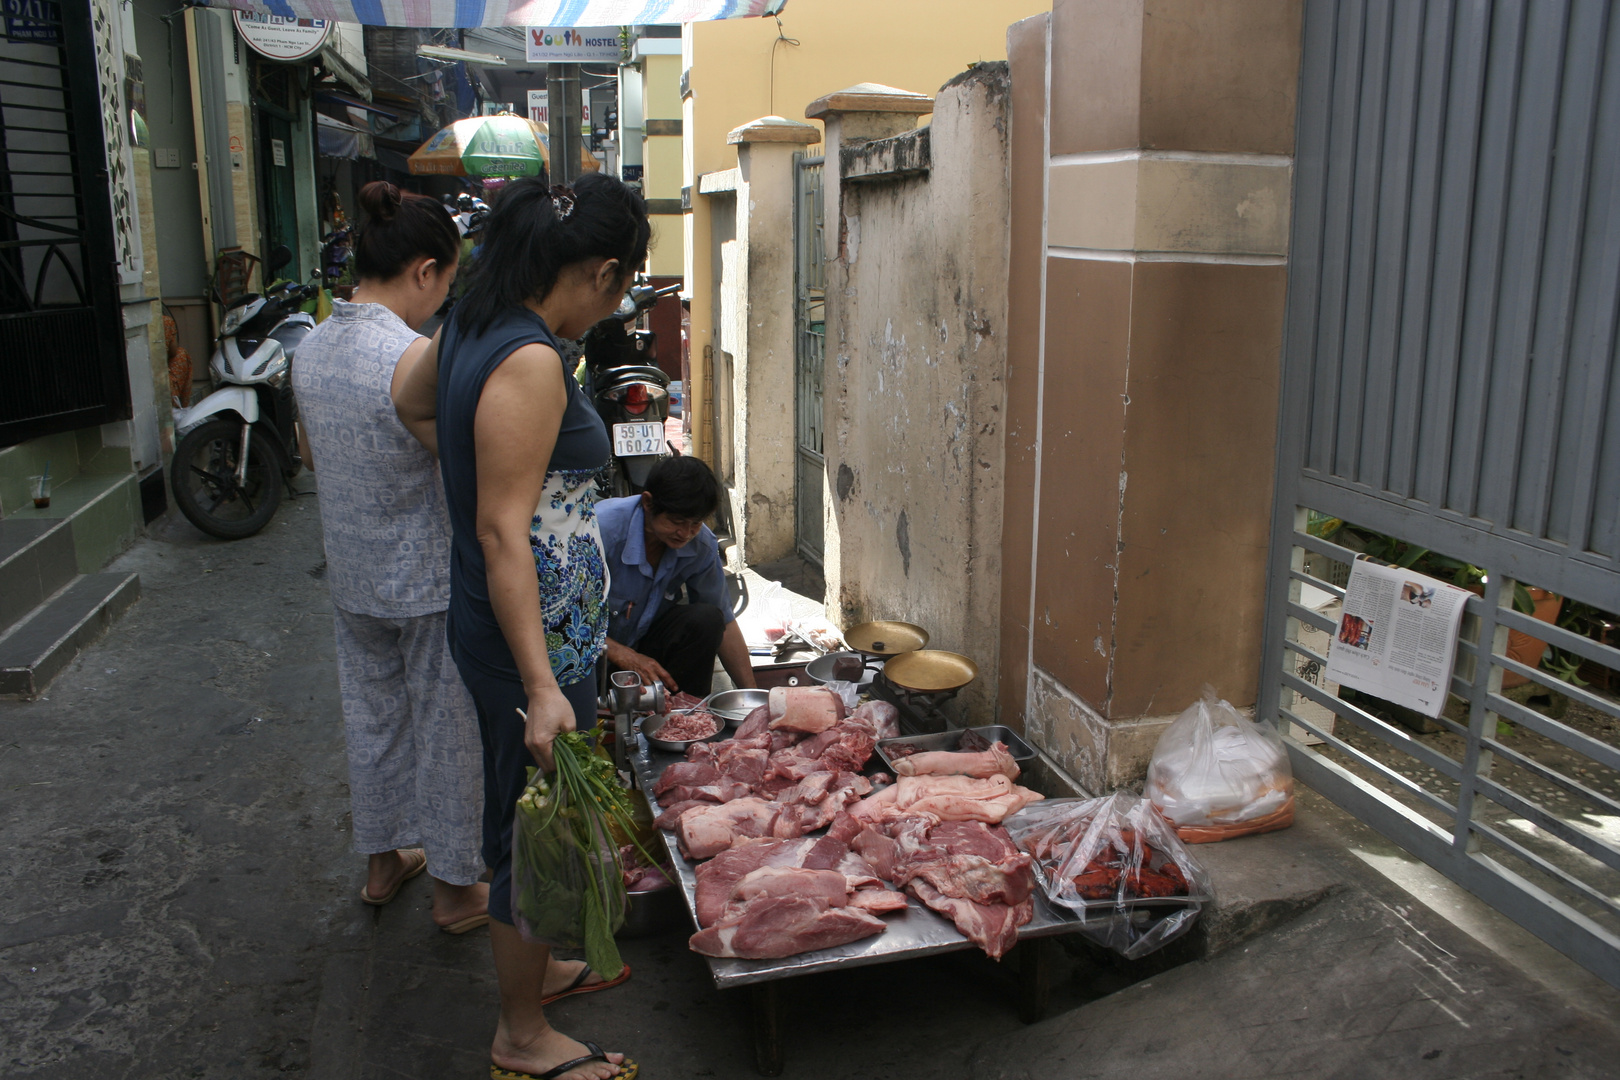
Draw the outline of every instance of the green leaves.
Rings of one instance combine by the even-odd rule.
[[[623,924],[627,901],[616,833],[630,838],[650,864],[657,863],[638,840],[633,803],[611,762],[594,748],[587,733],[571,732],[559,736],[552,745],[556,773],[549,780],[531,767],[528,785],[515,810],[513,848],[514,899],[520,927],[528,938],[561,947],[583,947],[590,967],[605,978],[614,978],[624,967],[613,933]]]

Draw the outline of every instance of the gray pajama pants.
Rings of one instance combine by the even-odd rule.
[[[425,849],[429,874],[456,886],[474,883],[485,869],[480,853],[483,804],[483,753],[476,709],[448,650],[443,612],[394,620],[335,610],[337,657],[349,763],[355,849],[367,855],[420,845]]]

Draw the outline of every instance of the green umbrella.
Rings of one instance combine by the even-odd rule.
[[[510,114],[500,114],[459,120],[442,129],[408,158],[411,174],[481,177],[512,177],[540,175],[547,170],[546,132],[529,119]]]

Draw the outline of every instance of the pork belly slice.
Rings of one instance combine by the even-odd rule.
[[[770,729],[784,730],[813,735],[831,728],[844,716],[843,702],[836,694],[822,687],[774,687],[769,690],[767,706],[770,713]]]
[[[744,797],[716,806],[692,808],[682,815],[676,831],[681,848],[688,858],[698,860],[710,858],[728,849],[739,838],[770,836],[779,814],[779,806],[756,797]]]
[[[897,891],[879,888],[858,889],[848,898],[848,906],[875,914],[885,914],[905,910],[908,905],[906,894]]]
[[[755,869],[736,883],[718,921],[723,923],[741,914],[746,907],[765,898],[802,896],[815,900],[823,907],[834,908],[846,906],[851,891],[843,874],[830,870],[819,870],[793,866],[773,866]]]
[[[762,705],[751,711],[737,728],[734,737],[738,739],[749,739],[768,734],[769,724],[771,717],[768,706]]]
[[[677,831],[680,821],[687,811],[700,807],[708,807],[716,805],[712,800],[702,799],[686,799],[682,800],[668,801],[666,805],[661,804],[662,808],[654,823],[656,827],[663,830]]]
[[[998,863],[973,854],[953,854],[916,866],[911,872],[911,880],[921,879],[945,895],[987,905],[994,904],[1015,905],[1029,899],[1034,887],[1032,860],[1026,855],[1018,855]]]
[[[998,774],[987,778],[960,776],[901,776],[893,786],[871,795],[851,810],[854,815],[870,822],[883,822],[918,813],[929,813],[941,820],[980,821],[997,824],[1010,814],[1045,797],[1031,790],[1015,785],[1006,776]]]
[[[764,867],[799,866],[816,841],[808,839],[783,840],[771,838],[745,838],[696,868],[695,913],[700,927],[708,927],[719,921],[737,883],[749,874]]]
[[[720,770],[711,762],[682,761],[673,763],[666,768],[653,788],[654,796],[660,796],[672,788],[679,786],[694,787],[712,784],[721,778]]]
[[[1004,743],[996,742],[989,749],[978,752],[938,751],[924,752],[901,758],[894,762],[894,771],[900,776],[937,775],[959,775],[980,778],[1002,775],[1016,781],[1020,775],[1020,769]]]
[[[753,790],[749,784],[722,776],[715,783],[698,786],[677,785],[657,793],[661,800],[684,801],[700,801],[718,804],[732,801],[752,794]]]
[[[947,896],[919,877],[908,883],[906,889],[929,908],[951,920],[960,932],[993,959],[999,959],[1017,943],[1017,929],[1033,918],[1033,901],[1028,899],[1015,906],[1000,904],[987,905],[961,898]]]
[[[754,959],[776,959],[843,945],[883,932],[887,925],[874,915],[855,907],[825,907],[816,899],[804,896],[766,897],[750,902],[739,915],[694,934],[689,943],[692,950],[708,956]]]

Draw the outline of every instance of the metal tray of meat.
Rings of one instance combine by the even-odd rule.
[[[1212,897],[1205,895],[1141,898],[1130,899],[1121,904],[1115,897],[1096,900],[1071,900],[1060,896],[1055,882],[1051,877],[1045,864],[1040,860],[1032,860],[1037,882],[1045,899],[1052,905],[1084,914],[1095,912],[1117,910],[1121,905],[1129,910],[1179,908],[1210,901]]]
[[[967,731],[976,732],[990,743],[1000,741],[1006,745],[1014,760],[1020,764],[1035,759],[1036,751],[1012,729],[1003,725],[990,725],[966,729],[955,729],[931,734],[903,736],[879,741],[876,745],[877,752],[891,773],[896,759],[891,757],[885,748],[902,744],[916,747],[916,752],[956,751]]]

